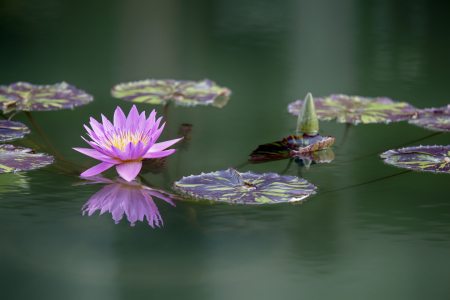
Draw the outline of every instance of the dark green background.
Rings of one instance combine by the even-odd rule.
[[[143,221],[132,228],[125,219],[115,226],[110,214],[81,217],[81,206],[102,186],[94,185],[73,187],[78,178],[37,171],[0,175],[0,299],[420,299],[450,299],[450,235],[449,174],[408,173],[360,186],[333,191],[402,172],[384,163],[377,155],[347,163],[343,162],[375,152],[380,152],[431,134],[423,128],[401,123],[351,126],[346,142],[332,163],[314,165],[301,175],[320,189],[302,205],[232,206],[225,204],[178,202],[176,208],[160,200],[154,199],[164,220],[164,228],[154,230]],[[171,138],[176,136],[179,124],[190,123],[195,127],[189,151],[169,156],[170,181],[149,173],[146,178],[162,187],[183,176],[224,169],[243,163],[258,145],[279,140],[294,133],[297,119],[286,111],[287,104],[312,92],[316,97],[336,93],[367,96],[386,96],[422,108],[450,104],[450,37],[449,4],[443,1],[324,1],[258,1],[254,0],[174,1],[0,0],[0,85],[24,80],[36,84],[51,84],[64,80],[94,95],[95,101],[74,111],[34,112],[33,116],[54,146],[66,159],[82,164],[93,161],[70,148],[87,146],[81,138],[90,115],[99,120],[101,113],[111,119],[117,105],[128,111],[133,104],[110,97],[110,88],[117,83],[148,78],[167,78],[197,80],[207,77],[234,91],[226,107],[169,107]],[[342,140],[346,124],[320,122],[321,133],[336,136],[336,147]],[[245,166],[239,171],[282,172],[288,161]],[[416,144],[447,145],[450,140],[449,134],[440,134]],[[28,124],[35,139],[42,140],[23,113],[13,119]],[[139,111],[156,109],[162,116],[163,106],[138,105]],[[288,174],[296,176],[298,167],[294,164]]]

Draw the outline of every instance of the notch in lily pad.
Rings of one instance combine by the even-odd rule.
[[[24,171],[40,168],[48,165],[53,163],[53,157],[46,155],[42,153],[35,153],[32,149],[21,147],[17,147],[12,145],[6,144],[2,144],[0,147],[0,173],[4,173]]]
[[[389,150],[379,155],[386,160],[383,161],[388,164],[403,168],[420,171],[424,171],[448,173],[450,172],[450,145],[444,146],[433,146],[418,146]]]
[[[197,82],[184,80],[178,81],[170,79],[158,80],[160,79],[148,79],[146,80],[118,84],[111,89],[111,93],[113,97],[137,103],[159,104],[166,105],[171,101],[178,105],[185,106],[208,105],[216,106],[220,108],[226,105],[232,92],[227,88],[221,87],[211,80],[207,79]]]
[[[88,94],[84,91],[76,89],[76,87],[65,82],[58,83],[53,85],[35,85],[25,82],[18,82],[5,86],[0,86],[0,103],[4,112],[7,113],[14,110],[21,111],[43,111],[65,109],[69,108],[72,109],[76,106],[79,106],[87,104],[93,100],[93,96]]]
[[[303,201],[310,195],[315,193],[316,186],[303,179],[293,176],[281,176],[275,173],[254,173],[250,171],[243,173],[239,172],[230,166],[228,169],[199,175],[193,175],[185,177],[174,183],[174,189],[191,197],[221,202],[227,202],[241,204],[270,204],[291,202],[292,203],[299,203]]]
[[[0,140],[1,142],[8,141],[16,139],[20,139],[24,137],[24,135],[30,132],[29,128],[24,124],[20,122],[5,120],[0,120]]]
[[[434,131],[450,131],[450,104],[444,107],[436,108],[427,108],[418,111],[417,115],[413,116],[409,121],[409,124],[411,124],[428,129]]]

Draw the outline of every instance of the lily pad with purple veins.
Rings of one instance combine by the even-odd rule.
[[[256,204],[294,202],[301,202],[308,196],[315,193],[316,187],[305,180],[294,176],[281,176],[275,173],[264,173],[260,174],[249,171],[241,174],[231,167],[229,169],[205,174],[187,176],[174,183],[174,189],[191,196],[209,200],[240,203],[241,204]]]
[[[417,115],[413,116],[413,118],[408,122],[411,124],[426,128],[427,129],[438,131],[450,131],[450,104],[444,107],[436,108],[427,108],[418,111]]]
[[[0,141],[8,141],[10,140],[23,138],[25,134],[30,132],[29,128],[24,124],[19,122],[12,121],[6,120],[0,120]]]
[[[420,146],[403,148],[395,150],[390,150],[383,153],[380,156],[385,159],[385,163],[400,167],[414,170],[438,172],[443,172],[448,173],[450,170],[450,145],[446,146]]]
[[[176,104],[185,106],[206,105],[210,104],[217,107],[223,107],[227,102],[231,93],[229,89],[219,86],[213,81],[206,79],[198,82],[192,81],[178,81],[170,79],[161,80],[153,79],[149,79],[140,81],[118,84],[111,89],[112,97],[119,98],[129,101],[141,103],[158,104],[166,104],[170,101],[174,101]]]
[[[53,157],[46,155],[42,153],[35,153],[32,149],[21,147],[16,147],[12,145],[6,144],[2,144],[0,147],[0,173],[7,173],[12,172],[23,171],[40,168],[53,163]]]
[[[87,104],[93,100],[93,97],[85,92],[77,89],[73,86],[65,82],[52,85],[34,85],[24,82],[18,82],[7,86],[0,86],[0,102],[3,106],[3,110],[8,112],[12,110],[23,111],[39,111],[56,110],[70,108]]]
[[[338,95],[331,95],[327,97],[314,98],[315,109],[317,116],[320,120],[330,120],[336,118],[337,122],[342,123],[351,123],[355,124],[362,123],[386,123],[399,121],[408,119],[416,113],[417,109],[405,102],[396,102],[387,97],[368,98],[356,96]],[[302,100],[298,100],[288,105],[289,112],[295,115],[298,115],[303,102]]]
[[[251,158],[248,160],[254,163],[283,159],[288,158],[292,155],[292,151],[303,153],[318,151],[330,147],[334,142],[336,138],[329,136],[321,136],[319,135],[311,136],[304,134],[298,136],[293,135],[282,139],[282,141],[265,144],[261,145],[250,154]]]

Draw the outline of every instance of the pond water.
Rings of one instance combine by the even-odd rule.
[[[446,145],[450,143],[449,134],[440,134],[414,142],[433,133],[405,122],[350,126],[346,142],[339,148],[347,125],[320,121],[320,134],[334,136],[336,157],[332,162],[313,165],[307,170],[293,163],[286,174],[301,176],[318,187],[317,192],[301,205],[284,204],[251,206],[207,202],[174,201],[175,206],[154,197],[165,226],[154,229],[144,221],[132,226],[125,217],[116,225],[110,213],[82,217],[81,208],[104,185],[96,184],[76,186],[81,180],[51,166],[38,170],[0,176],[0,299],[274,299],[278,298],[337,299],[450,299],[450,231],[449,174],[407,172],[385,164],[378,154],[401,145]],[[167,172],[157,175],[150,173],[142,176],[159,188],[169,190],[173,182],[184,176],[241,166],[240,171],[281,173],[286,167],[287,160],[256,164],[244,164],[258,145],[276,141],[295,133],[297,118],[287,112],[287,105],[311,92],[317,97],[337,93],[367,96],[387,96],[397,101],[405,101],[419,108],[444,106],[449,103],[450,58],[448,2],[436,5],[426,1],[258,1],[254,0],[124,1],[1,0],[0,5],[0,84],[25,81],[37,84],[53,84],[64,80],[95,96],[94,102],[71,111],[32,112],[33,118],[62,157],[76,164],[91,166],[96,162],[70,148],[87,146],[81,138],[91,115],[99,121],[101,113],[111,119],[117,106],[128,112],[133,104],[110,96],[110,88],[118,83],[151,78],[168,78],[198,80],[209,78],[233,91],[231,99],[225,107],[169,107],[170,128],[166,128],[160,139],[176,138],[180,123],[193,124],[192,139],[189,149],[169,156]],[[33,133],[14,144],[32,147],[32,138],[45,146],[44,141],[25,114],[21,112],[12,119],[28,125]],[[156,109],[159,116],[164,114],[164,107],[137,103],[138,111]],[[105,173],[116,177],[115,169]],[[51,149],[37,149],[52,154]]]

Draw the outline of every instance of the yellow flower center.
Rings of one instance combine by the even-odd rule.
[[[131,142],[135,145],[140,141],[144,144],[144,147],[150,140],[150,136],[144,136],[142,131],[130,132],[132,131],[124,131],[126,132],[114,133],[108,133],[107,135],[107,139],[103,141],[104,146],[106,146],[110,150],[112,145],[118,148],[123,151],[124,151],[126,146]]]

